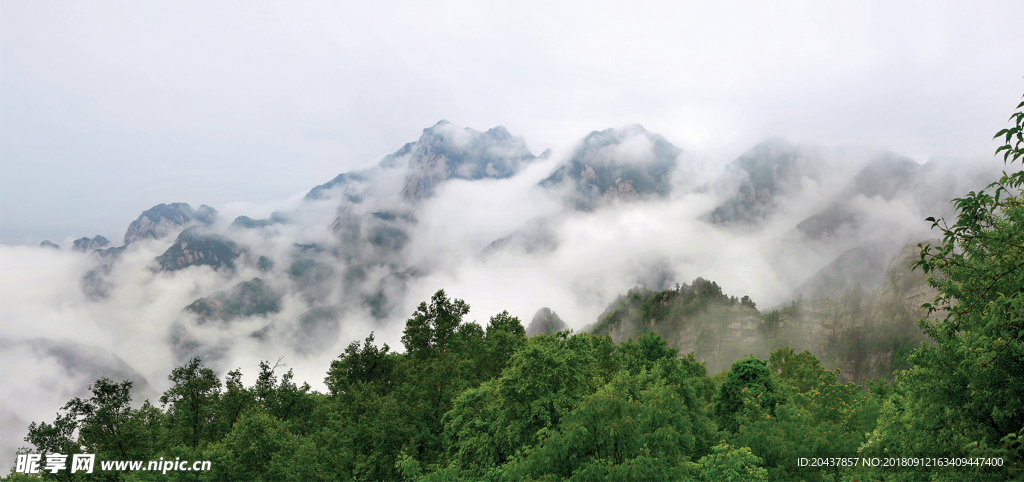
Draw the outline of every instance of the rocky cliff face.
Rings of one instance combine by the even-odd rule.
[[[409,151],[409,170],[401,195],[404,200],[414,202],[430,197],[438,185],[450,179],[506,178],[515,174],[527,163],[535,159],[526,146],[522,137],[514,137],[501,125],[483,133],[467,128],[459,130],[445,120],[425,130],[415,145],[404,148]]]
[[[716,283],[698,277],[692,284],[685,284],[673,289],[656,292],[645,288],[634,288],[611,304],[588,331],[600,335],[609,335],[617,342],[639,337],[648,332],[654,332],[665,338],[669,346],[680,349],[680,353],[694,353],[698,360],[706,363],[709,372],[714,373],[725,369],[735,360],[751,353],[766,357],[769,349],[760,315],[748,298],[742,302],[736,298],[724,294]]]
[[[418,140],[406,144],[399,150],[383,158],[377,166],[362,171],[345,173],[311,190],[305,197],[309,201],[337,199],[336,217],[329,227],[339,243],[330,253],[298,250],[288,268],[289,276],[308,299],[320,302],[338,287],[369,309],[374,317],[382,318],[391,311],[397,287],[404,286],[404,280],[420,272],[406,260],[406,250],[417,221],[415,214],[416,205],[435,194],[438,188],[452,179],[474,180],[507,178],[516,174],[537,157],[530,153],[522,137],[511,135],[502,125],[483,132],[456,127],[445,120],[423,131]],[[235,227],[263,227],[267,222],[238,218]]]
[[[97,235],[93,238],[84,237],[76,240],[73,243],[72,249],[77,251],[86,252],[101,248],[107,247],[110,243],[105,237]]]
[[[488,178],[499,179],[513,176],[529,163],[538,158],[528,151],[523,137],[511,135],[505,127],[500,126],[481,132],[468,128],[459,128],[444,120],[425,130],[417,141],[405,144],[401,149],[383,158],[377,167],[363,171],[344,173],[329,181],[312,189],[306,196],[307,201],[324,199],[330,190],[341,190],[343,201],[355,204],[361,203],[367,196],[367,191],[380,191],[379,185],[388,183],[384,179],[400,172],[404,179],[399,194],[401,199],[414,204],[433,195],[437,187],[451,179],[474,180]]]
[[[937,294],[936,290],[927,284],[927,280],[922,271],[912,269],[912,263],[920,258],[920,249],[916,243],[906,245],[890,263],[878,292],[872,315],[881,323],[902,323],[915,320],[922,312],[920,308],[922,304],[932,301]],[[924,243],[939,244],[939,240],[931,240]]]
[[[907,356],[912,349],[927,340],[918,327],[916,321],[926,314],[919,307],[934,298],[937,292],[929,286],[921,270],[912,271],[911,263],[920,257],[920,251],[916,243],[906,245],[889,262],[880,286],[872,291],[849,289],[841,297],[822,297],[803,300],[795,304],[796,309],[787,314],[782,320],[789,332],[804,334],[806,346],[827,364],[841,368],[845,380],[858,382],[875,377],[890,377],[895,370],[909,368]]]
[[[578,146],[571,157],[540,184],[547,188],[568,187],[567,203],[579,210],[589,211],[602,204],[615,201],[630,201],[653,197],[667,197],[671,191],[671,175],[677,164],[677,159],[682,151],[659,135],[650,133],[638,124],[622,128],[591,132]]]
[[[789,295],[788,299],[840,298],[848,291],[859,291],[873,292],[880,287],[893,254],[892,246],[880,245],[863,245],[852,248],[844,252],[798,287]]]
[[[174,203],[170,204],[161,204],[143,212],[137,219],[130,224],[124,237],[124,244],[128,245],[137,240],[144,239],[157,239],[169,235],[193,221],[207,225],[212,223],[216,217],[216,210],[208,206],[203,205],[197,210],[193,210],[187,203]]]
[[[844,380],[857,382],[876,377],[891,377],[894,370],[908,368],[907,354],[925,339],[915,322],[925,313],[919,309],[921,304],[933,298],[936,292],[928,286],[920,271],[911,271],[911,263],[920,256],[915,244],[905,246],[888,264],[881,284],[870,292],[859,286],[848,290],[839,296],[801,298],[778,310],[760,314],[752,304],[723,294],[717,284],[698,278],[693,284],[659,292],[637,287],[611,304],[589,331],[610,336],[617,341],[638,337],[647,332],[656,332],[682,353],[694,352],[698,359],[705,362],[712,373],[726,369],[735,360],[749,354],[765,357],[774,349],[787,345],[799,351],[809,350],[822,360],[824,366],[840,368]]]
[[[242,254],[243,250],[227,237],[206,232],[198,226],[193,226],[181,232],[173,245],[162,254],[156,260],[162,270],[171,271],[183,269],[193,266],[207,265],[217,269],[223,268],[233,269],[237,258]]]

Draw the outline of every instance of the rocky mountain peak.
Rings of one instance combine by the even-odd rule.
[[[254,316],[263,316],[280,311],[282,295],[259,277],[238,284],[229,290],[216,293],[211,296],[198,299],[185,307],[185,311],[195,314],[200,324],[214,320],[225,321]]]
[[[173,203],[171,204],[159,204],[145,211],[134,221],[130,224],[124,238],[125,246],[139,239],[155,239],[164,237],[194,221],[204,224],[211,224],[215,219],[217,214],[216,210],[203,204],[197,211],[186,203]]]
[[[618,129],[611,128],[590,133],[576,148],[572,156],[540,184],[548,188],[566,184],[570,185],[567,201],[578,210],[591,210],[603,202],[618,200],[626,201],[650,197],[666,197],[671,191],[671,174],[682,151],[659,135],[650,133],[637,123]]]
[[[101,248],[107,247],[111,242],[103,236],[98,235],[93,238],[83,237],[76,240],[73,243],[72,249],[77,251],[86,252]]]
[[[516,174],[528,163],[537,158],[530,152],[522,136],[513,136],[504,126],[497,126],[482,133],[470,128],[460,128],[444,119],[432,126],[425,128],[417,141],[408,143],[393,153],[384,157],[376,167],[362,172],[343,173],[332,180],[314,188],[305,196],[307,200],[323,199],[329,189],[342,187],[348,201],[357,204],[363,200],[360,185],[372,184],[375,176],[383,170],[407,168],[406,180],[400,192],[402,199],[413,203],[432,196],[436,187],[450,179],[461,179],[474,180],[486,178],[507,178]]]
[[[206,265],[218,269],[224,267],[233,270],[235,261],[243,251],[232,241],[224,236],[207,232],[198,226],[192,226],[181,232],[172,246],[156,259],[161,269],[167,271],[173,271],[182,269],[192,266]]]
[[[414,202],[430,197],[438,185],[452,178],[473,180],[485,178],[507,178],[517,173],[527,163],[536,158],[528,149],[522,136],[512,136],[504,127],[499,126],[482,133],[469,128],[459,128],[444,120],[425,130],[415,145],[407,145],[401,150],[409,152],[409,170],[401,195],[404,200]],[[397,152],[390,157],[395,158],[401,155]]]

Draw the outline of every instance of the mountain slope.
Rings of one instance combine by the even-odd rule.
[[[677,159],[682,151],[659,135],[650,133],[637,123],[623,128],[592,132],[578,145],[571,156],[547,178],[540,185],[549,189],[561,186],[567,189],[566,202],[576,210],[590,211],[602,204],[616,200],[627,201],[656,197],[665,199],[671,192],[671,175],[677,164]]]

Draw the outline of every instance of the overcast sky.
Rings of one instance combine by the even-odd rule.
[[[480,130],[500,125],[525,138],[534,153],[569,145],[593,130],[640,123],[689,152],[725,163],[767,136],[831,146],[858,145],[889,147],[922,162],[936,156],[989,157],[996,146],[992,140],[1024,93],[1024,4],[1018,1],[972,2],[786,2],[481,2],[297,2],[59,2],[3,0],[0,13],[0,243],[27,244],[102,234],[118,245],[129,222],[155,203],[276,205],[344,172],[374,163],[441,119]]]

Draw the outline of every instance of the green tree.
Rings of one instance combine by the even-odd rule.
[[[260,410],[250,410],[242,415],[232,429],[221,442],[213,446],[206,452],[212,461],[210,476],[212,480],[234,481],[238,480],[269,481],[292,480],[296,479],[296,467],[305,462],[293,458],[299,444],[284,422]]]
[[[351,343],[339,357],[331,363],[325,382],[332,396],[343,396],[355,389],[357,385],[368,385],[377,393],[381,395],[388,393],[393,386],[393,377],[397,359],[389,353],[390,347],[386,344],[379,348],[374,343],[374,335],[372,331],[361,346],[358,342]]]
[[[406,422],[416,428],[408,441],[411,455],[424,464],[435,464],[444,451],[442,435],[444,429],[443,416],[452,408],[452,401],[459,393],[479,383],[482,376],[476,367],[482,355],[484,331],[477,323],[463,323],[463,317],[469,313],[469,305],[458,299],[449,299],[442,289],[432,296],[430,304],[422,303],[407,322],[402,340],[407,352],[400,365],[405,382],[394,393],[405,407]]]
[[[594,340],[606,338],[587,335],[569,336],[563,332],[561,336],[541,335],[526,339],[524,347],[515,353],[500,377],[463,392],[453,401],[452,408],[444,417],[447,458],[468,477],[481,477],[487,469],[504,463],[526,446],[536,443],[538,431],[556,427],[561,417],[566,416],[581,399],[596,389],[598,381],[595,359],[593,355]]]
[[[241,381],[241,372],[239,368],[228,372],[225,382],[225,390],[221,398],[221,406],[218,412],[218,420],[222,433],[225,434],[230,431],[241,415],[248,409],[255,406],[255,395],[251,389],[244,387]]]
[[[878,411],[878,402],[853,383],[842,384],[838,382],[838,371],[824,370],[820,365],[819,360],[807,351],[797,354],[790,347],[782,347],[771,354],[769,364],[771,370],[783,385],[785,403],[778,405],[772,411],[770,404],[762,403],[763,391],[747,389],[744,393],[743,408],[737,416],[738,431],[729,437],[729,442],[735,446],[746,447],[761,458],[771,480],[821,480],[838,477],[839,468],[825,469],[798,466],[794,463],[798,457],[848,456],[854,454],[865,440],[865,433],[873,429]]]
[[[792,348],[785,346],[772,352],[769,357],[769,368],[785,383],[798,393],[806,393],[819,383],[819,379],[827,372],[820,364],[818,358],[806,350],[798,355]]]
[[[487,379],[498,377],[505,368],[515,352],[526,344],[525,329],[519,319],[510,315],[507,311],[503,312],[491,317],[487,326],[484,338],[485,346],[482,360],[480,364],[482,378]]]
[[[30,424],[28,436],[25,440],[33,444],[39,453],[61,453],[70,457],[77,453],[91,453],[101,460],[120,460],[149,459],[161,449],[164,441],[164,414],[147,401],[138,409],[131,408],[131,395],[132,381],[115,382],[102,377],[89,387],[93,395],[87,399],[75,397],[66,404],[54,423]],[[74,480],[82,475],[74,476],[65,472],[58,472],[56,478],[63,480]],[[106,477],[117,478],[125,474],[105,474]]]
[[[217,412],[219,405],[221,383],[212,369],[203,366],[200,357],[194,357],[184,366],[175,368],[168,378],[174,385],[161,396],[160,401],[167,409],[171,434],[175,443],[180,443],[193,449],[199,448],[200,444],[212,442],[216,438]]]
[[[930,313],[942,314],[937,322],[922,322],[922,327],[938,346],[921,349],[915,361],[921,371],[954,369],[950,375],[968,382],[962,387],[951,387],[953,392],[939,389],[937,395],[943,399],[934,401],[964,403],[962,412],[983,427],[988,442],[995,442],[1005,435],[1024,427],[1024,268],[1024,200],[1021,195],[1024,184],[1024,170],[1009,174],[1005,173],[983,190],[952,201],[959,215],[951,227],[942,219],[929,218],[933,226],[944,234],[940,246],[922,246],[921,259],[914,263],[929,275],[929,284],[939,292],[934,301],[926,305]],[[1016,120],[1016,126],[1000,131],[996,137],[1005,139],[1005,144],[995,151],[1004,153],[1004,162],[1014,163],[1023,155],[1024,101],[1010,120]]]
[[[80,445],[74,437],[78,424],[77,418],[66,411],[62,414],[58,412],[56,420],[52,424],[45,422],[31,422],[28,428],[28,433],[24,440],[34,446],[38,454],[59,453],[69,455],[82,452]]]
[[[462,317],[469,313],[470,306],[463,301],[457,299],[449,300],[443,289],[439,290],[432,296],[430,304],[422,302],[407,323],[401,340],[405,346],[407,353],[418,358],[423,358],[442,354],[455,339],[455,335],[462,321]]]
[[[714,414],[720,428],[730,432],[736,432],[740,426],[736,416],[743,412],[746,399],[756,400],[758,404],[766,410],[769,415],[773,414],[776,406],[785,401],[783,388],[772,375],[764,361],[753,357],[749,357],[732,364],[724,382],[719,389],[714,406]]]
[[[298,386],[293,382],[294,374],[290,369],[278,381],[275,371],[281,366],[280,360],[271,367],[267,361],[260,361],[260,373],[253,388],[256,405],[270,415],[286,423],[296,435],[303,435],[309,432],[312,421],[311,417],[316,403],[307,383]]]
[[[921,320],[920,326],[935,344],[922,346],[911,358],[915,366],[894,379],[895,393],[890,397],[868,445],[869,449],[895,454],[934,454],[967,455],[969,446],[996,445],[1008,435],[1024,431],[1024,261],[1024,170],[1004,174],[984,189],[953,200],[958,217],[952,226],[942,219],[927,218],[943,235],[938,246],[921,245],[921,257],[914,265],[928,275],[928,283],[939,291],[933,302],[923,305],[934,318]],[[1005,143],[995,151],[1002,154],[1007,165],[1019,161],[1024,152],[1024,101],[1010,119],[1016,124],[995,135]],[[987,473],[998,480],[1007,474]],[[1017,461],[1007,460],[1007,466]]]
[[[701,480],[720,482],[762,481],[769,480],[767,470],[760,466],[764,462],[750,451],[748,447],[736,448],[724,442],[712,447],[713,453],[701,458],[696,466]]]

